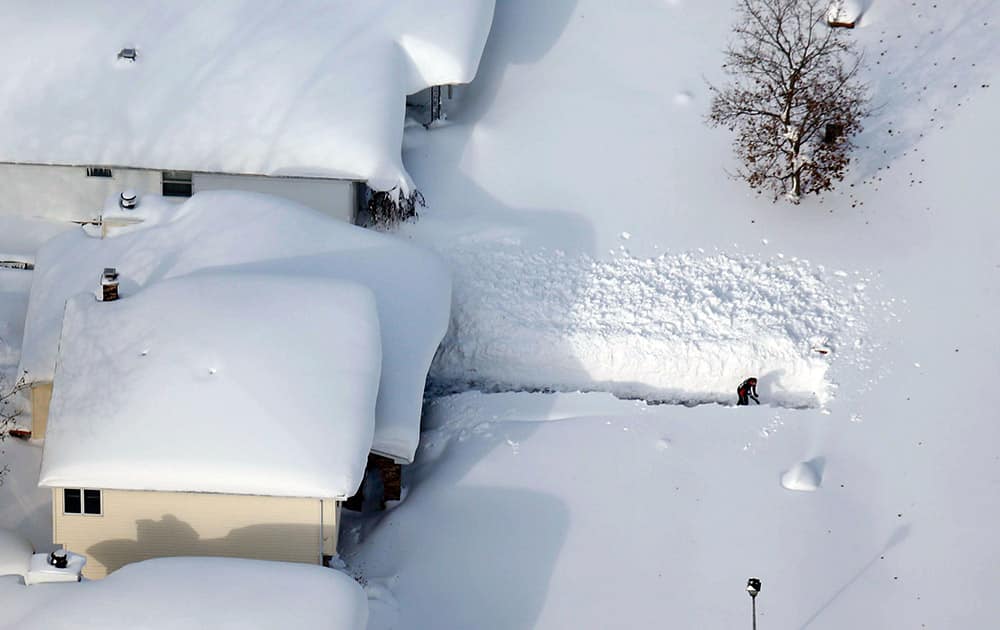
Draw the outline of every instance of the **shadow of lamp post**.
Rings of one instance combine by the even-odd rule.
[[[760,591],[761,587],[761,583],[760,578],[752,577],[748,580],[746,589],[752,600],[752,626],[753,630],[756,630],[756,597]]]

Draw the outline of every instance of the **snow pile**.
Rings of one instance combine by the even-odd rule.
[[[704,253],[664,254],[650,260],[621,255],[602,261],[585,256],[480,243],[443,250],[456,272],[453,323],[431,372],[436,387],[454,391],[470,385],[489,390],[505,389],[606,390],[622,396],[673,402],[734,402],[736,384],[756,374],[764,401],[786,406],[819,406],[829,398],[830,345],[850,356],[862,336],[868,278],[830,272],[805,260]]]
[[[782,474],[781,479],[781,485],[785,488],[790,490],[811,492],[816,490],[821,486],[823,464],[822,460],[813,460],[798,463]]]
[[[382,362],[373,450],[406,462],[411,460],[419,438],[419,419],[427,370],[448,324],[450,301],[450,278],[440,258],[399,238],[336,221],[293,202],[261,194],[213,191],[196,194],[157,226],[138,227],[113,238],[97,239],[78,230],[56,237],[38,251],[29,304],[20,366],[31,383],[53,379],[65,300],[78,293],[95,291],[102,268],[116,267],[120,275],[120,292],[125,298],[158,281],[203,272],[253,272],[352,282],[368,287],[375,295],[381,334]],[[139,204],[156,203],[156,196],[145,196]]]
[[[24,587],[24,594],[9,584],[0,593],[11,595],[12,605],[6,608],[0,627],[22,630],[97,629],[105,630],[132,629],[161,630],[324,628],[335,630],[361,630],[366,627],[368,613],[364,593],[357,583],[339,571],[310,565],[224,558],[193,558],[182,557],[150,560],[126,566],[103,580],[73,584]],[[26,606],[22,600],[26,598],[33,607]]]
[[[0,120],[0,161],[76,165],[94,164],[175,170],[348,178],[368,181],[377,189],[411,186],[400,157],[405,95],[433,85],[469,82],[475,74],[492,18],[493,0],[390,2],[363,2],[316,0],[261,3],[250,0],[226,0],[207,4],[193,0],[173,2],[106,0],[85,5],[66,0],[39,4],[5,4],[0,11],[0,49],[11,62],[0,80],[0,99],[6,105]],[[118,55],[125,47],[137,51],[134,62]]]
[[[83,293],[67,303],[39,483],[45,486],[346,498],[355,492],[363,476],[372,437],[381,358],[379,330],[373,294],[362,286],[324,279],[232,273],[191,275],[150,285],[132,296],[105,303]]]

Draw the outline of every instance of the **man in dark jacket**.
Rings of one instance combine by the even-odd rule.
[[[757,380],[755,377],[750,377],[744,381],[739,385],[737,390],[738,396],[737,406],[748,406],[750,397],[759,405],[759,398],[756,390]]]

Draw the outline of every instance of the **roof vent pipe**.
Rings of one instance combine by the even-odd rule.
[[[119,204],[122,209],[129,210],[134,209],[137,205],[137,196],[134,190],[129,189],[124,191],[120,195]]]
[[[102,296],[102,301],[116,301],[119,297],[119,290],[118,274],[115,268],[105,268],[101,276]]]
[[[67,568],[68,564],[68,559],[67,552],[63,549],[58,549],[50,553],[49,562],[54,568]]]

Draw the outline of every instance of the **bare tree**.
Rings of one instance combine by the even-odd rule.
[[[831,0],[739,0],[734,43],[727,48],[724,69],[730,80],[725,87],[712,86],[713,98],[709,119],[712,125],[725,127],[738,134],[733,147],[742,165],[736,173],[758,192],[772,191],[776,200],[782,195],[797,204],[802,195],[830,190],[834,183],[843,179],[854,146],[850,139],[863,129],[861,121],[867,114],[867,88],[857,79],[862,60],[843,30],[828,27],[825,21]]]
[[[16,420],[20,414],[20,410],[14,403],[14,398],[17,393],[24,385],[23,377],[15,383],[9,385],[2,374],[0,374],[0,486],[3,485],[5,476],[10,470],[9,466],[1,460],[4,453],[2,443],[8,438],[10,430],[15,427]]]

